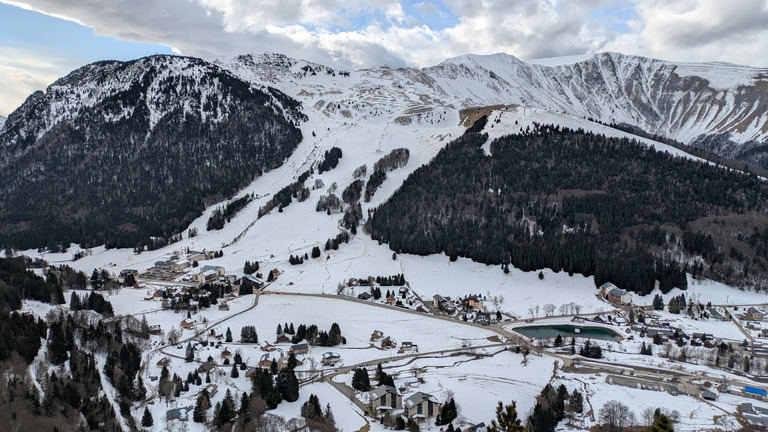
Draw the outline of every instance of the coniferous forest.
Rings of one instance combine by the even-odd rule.
[[[129,62],[100,62],[77,70],[53,84],[47,94],[35,93],[11,116],[0,134],[0,238],[0,247],[26,248],[43,247],[55,251],[72,243],[87,247],[105,244],[109,247],[157,248],[175,239],[210,204],[227,198],[268,170],[280,166],[303,138],[295,123],[304,119],[299,103],[275,89],[257,89],[228,73],[199,60],[179,57],[157,56]],[[103,81],[105,75],[117,83],[102,85],[110,95],[90,105],[76,103],[95,81]],[[38,119],[62,101],[77,107],[78,112],[59,122],[50,125]],[[194,78],[181,72],[168,72],[174,68],[181,70],[199,68],[201,76]]]
[[[418,168],[388,202],[377,209],[366,227],[375,239],[388,243],[393,251],[420,254],[446,253],[452,261],[461,256],[492,265],[512,265],[525,271],[548,269],[595,276],[597,286],[607,281],[639,293],[649,293],[657,282],[665,293],[674,287],[687,288],[686,273],[740,285],[762,287],[768,268],[768,222],[766,202],[768,187],[753,174],[738,172],[670,155],[628,139],[616,139],[556,126],[538,125],[520,134],[502,137],[490,143],[490,155],[482,148],[488,137],[471,129],[441,151],[430,164]]]

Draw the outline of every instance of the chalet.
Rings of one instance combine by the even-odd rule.
[[[189,420],[189,415],[193,410],[193,405],[188,407],[183,407],[167,410],[166,415],[166,420],[168,421],[172,420],[187,421]]]
[[[405,342],[405,341],[401,343],[401,347],[400,349],[404,352],[408,352],[412,351],[414,352],[418,352],[418,345],[416,345],[411,342]]]
[[[474,320],[474,322],[482,325],[487,326],[491,324],[491,315],[490,313],[482,312],[478,312]]]
[[[702,342],[711,341],[715,339],[713,334],[703,333],[693,333],[692,336],[693,339],[698,339],[702,341]]]
[[[277,348],[273,345],[267,342],[266,342],[259,348],[263,351],[268,352],[272,352],[276,350]]]
[[[213,271],[216,277],[224,276],[226,272],[225,268],[221,266],[209,265],[204,265],[199,271],[204,272]]]
[[[162,332],[161,326],[159,325],[150,325],[149,328],[149,334],[156,335],[160,335]]]
[[[601,314],[596,316],[591,320],[594,322],[603,323],[607,323],[608,321],[607,317],[604,315]]]
[[[149,294],[144,297],[145,302],[146,301],[150,301],[155,300],[155,296],[153,294]]]
[[[347,286],[352,287],[359,286],[360,282],[359,281],[357,278],[350,278],[347,283]]]
[[[748,329],[755,330],[761,330],[762,328],[762,326],[760,322],[754,321],[749,321],[746,326]]]
[[[296,344],[291,346],[290,351],[292,353],[295,355],[302,354],[307,354],[309,350],[308,345],[309,344],[303,343],[301,344]]]
[[[272,363],[273,359],[269,353],[266,353],[261,356],[259,363],[260,368],[261,367],[270,367]]]
[[[392,348],[397,348],[397,344],[395,340],[388,336],[381,341],[381,348],[387,349]]]
[[[229,305],[225,302],[223,302],[218,305],[218,309],[222,311],[226,311],[230,310],[230,309]]]
[[[209,259],[209,255],[204,252],[190,251],[188,255],[187,254],[187,259],[190,261],[200,261]]]
[[[209,362],[204,362],[198,367],[197,371],[200,373],[210,373],[214,368],[213,364]]]
[[[476,295],[470,295],[461,300],[462,307],[468,307],[473,309],[482,310],[483,306],[483,302],[481,297]]]
[[[245,378],[251,379],[256,375],[256,371],[259,369],[253,367],[249,367],[251,368],[248,368],[245,374]]]
[[[278,335],[275,342],[276,344],[281,343],[290,343],[291,341],[291,336],[283,332]]]
[[[416,420],[422,420],[435,417],[441,412],[441,406],[436,398],[429,394],[421,392],[417,392],[404,400],[403,405],[405,412],[407,416]]]
[[[395,387],[384,385],[377,387],[369,393],[369,410],[382,411],[398,410],[403,408],[403,402],[402,397],[398,390]]]
[[[441,304],[442,303],[446,301],[445,298],[438,294],[435,294],[433,297],[433,305],[435,308],[439,308]]]
[[[274,280],[279,276],[280,272],[278,269],[272,269],[269,274],[272,276],[272,280]]]
[[[419,312],[427,313],[430,312],[421,305],[419,305],[418,307],[417,305],[416,311]]]
[[[382,332],[378,330],[374,330],[371,336],[370,341],[376,341],[382,339],[384,336],[383,332]]]
[[[399,290],[398,290],[401,295],[406,295],[410,292],[409,291],[408,287],[400,287]]]
[[[122,269],[119,275],[121,277],[125,277],[129,275],[131,275],[135,276],[138,274],[138,270],[134,269]]]
[[[448,314],[453,314],[456,310],[451,302],[450,297],[445,297],[438,295],[433,295],[433,306],[437,309],[442,311]]]
[[[746,319],[759,321],[763,321],[764,320],[766,315],[765,312],[761,311],[754,307],[749,307],[746,311],[744,315]]]
[[[147,289],[148,287],[148,285],[144,282],[135,282],[133,286],[136,289]]]
[[[154,267],[155,267],[159,269],[166,269],[171,268],[173,264],[173,260],[159,260],[154,263]]]
[[[763,328],[761,331],[761,337],[765,338],[768,337],[768,328]]]
[[[218,276],[214,270],[201,270],[200,272],[195,275],[195,280],[199,283],[203,283],[212,281],[218,277]]]
[[[368,300],[373,297],[372,296],[369,292],[366,291],[358,295],[357,298],[363,300]]]
[[[186,319],[182,321],[181,321],[180,325],[185,329],[189,330],[193,329],[195,325],[194,321],[193,321]]]
[[[386,298],[386,303],[390,305],[393,305],[396,301],[396,299],[392,296],[391,295]]]
[[[160,367],[168,366],[170,364],[171,360],[167,357],[163,357],[160,361],[157,362],[157,366]]]
[[[229,348],[225,348],[221,353],[222,360],[223,359],[229,358],[232,356],[232,352],[227,349]]]
[[[718,308],[711,307],[707,309],[707,312],[711,318],[721,321],[727,321],[730,319],[722,313],[720,312],[719,308]]]
[[[264,281],[256,276],[250,275],[245,275],[241,278],[240,283],[241,286],[249,286],[253,288],[259,289],[264,286]]]
[[[625,291],[618,288],[612,288],[604,293],[604,297],[613,304],[618,305],[631,305],[632,301],[632,295]]]
[[[322,365],[331,367],[335,366],[341,362],[341,357],[338,353],[332,352],[327,352],[322,355]]]
[[[709,390],[703,390],[700,395],[702,399],[708,400],[711,401],[716,401],[717,399],[717,394]]]

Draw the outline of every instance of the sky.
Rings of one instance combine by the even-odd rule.
[[[383,0],[0,0],[0,115],[7,116],[31,94],[78,67],[99,60],[128,60],[154,54],[180,54],[210,59],[248,53],[276,52],[349,70],[384,64],[394,67],[426,67],[463,54],[508,53],[524,60],[611,51],[684,62],[720,61],[764,67],[768,66],[768,0],[557,0],[432,0],[398,2]]]

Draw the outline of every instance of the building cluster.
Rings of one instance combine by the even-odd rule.
[[[380,385],[362,396],[367,398],[369,412],[375,415],[382,415],[388,412],[391,414],[401,414],[418,421],[424,421],[435,417],[442,412],[442,406],[435,396],[430,394],[418,391],[406,397],[402,395],[401,391],[394,387],[386,385]]]

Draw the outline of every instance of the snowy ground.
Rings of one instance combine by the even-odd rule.
[[[215,307],[192,316],[198,323],[195,331],[183,330],[183,340],[212,324],[219,335],[230,328],[236,343],[243,325],[255,325],[261,342],[273,342],[277,324],[316,324],[325,331],[335,322],[339,324],[348,344],[332,348],[313,347],[308,357],[317,362],[324,351],[340,352],[345,366],[373,360],[387,360],[397,352],[371,347],[370,334],[377,329],[400,342],[409,341],[419,345],[420,352],[458,349],[465,345],[476,347],[494,343],[494,331],[421,314],[345,300],[335,296],[339,284],[352,278],[403,274],[413,292],[429,303],[435,293],[455,299],[471,294],[484,295],[486,308],[520,318],[542,318],[545,312],[531,313],[529,309],[551,304],[558,310],[563,304],[579,304],[582,315],[612,313],[613,307],[597,297],[593,278],[543,270],[544,279],[538,279],[538,272],[523,272],[513,268],[507,275],[499,268],[460,258],[452,263],[444,254],[425,257],[400,254],[393,259],[391,250],[359,232],[349,242],[294,267],[288,263],[289,255],[308,253],[339,233],[339,214],[316,213],[315,204],[333,183],[338,183],[337,196],[354,180],[352,172],[365,163],[371,172],[374,163],[393,149],[407,147],[410,151],[409,165],[391,172],[370,203],[363,203],[363,213],[385,201],[411,172],[432,158],[445,144],[462,133],[456,109],[447,106],[442,121],[428,124],[391,121],[413,103],[404,101],[387,120],[353,113],[351,118],[328,116],[313,108],[321,100],[304,104],[311,120],[301,126],[305,139],[283,166],[262,176],[241,192],[259,196],[220,231],[205,232],[205,224],[215,205],[190,225],[200,233],[165,248],[136,255],[130,249],[106,250],[100,246],[79,261],[71,262],[74,246],[66,253],[55,254],[24,251],[29,256],[42,257],[52,264],[66,264],[90,274],[94,268],[104,268],[116,275],[124,268],[144,270],[178,250],[222,250],[225,256],[203,263],[221,266],[241,277],[244,261],[259,261],[261,273],[277,267],[282,273],[267,289],[281,294],[262,294],[257,307],[238,315],[253,305],[255,295],[230,300],[230,311],[220,311]],[[534,405],[534,398],[553,375],[554,358],[531,356],[528,366],[521,365],[521,355],[503,352],[480,360],[448,353],[393,365],[399,384],[407,382],[414,364],[426,382],[419,389],[433,393],[442,401],[451,391],[459,406],[460,415],[469,423],[490,422],[496,403],[516,400],[522,416]],[[682,413],[694,413],[681,423],[679,431],[713,427],[712,418],[723,411],[691,398],[614,386],[597,379],[574,374],[562,377],[569,387],[586,385],[595,411],[607,400],[618,399],[631,402],[638,412],[649,405],[676,407]],[[257,219],[258,208],[335,146],[342,148],[344,154],[337,168],[320,175],[314,174],[305,184],[311,188],[320,179],[325,186],[311,191],[310,199]],[[514,132],[534,121],[588,129],[620,137],[627,134],[576,118],[541,110],[516,108],[494,113],[502,119],[488,130],[492,138]],[[298,415],[301,403],[315,392],[323,405],[330,402],[342,431],[357,431],[370,421],[327,383],[315,383],[302,388],[300,401],[282,404],[275,412],[288,418]],[[146,291],[125,288],[109,297],[116,314],[145,316],[150,324],[160,324],[167,333],[187,315],[160,310],[160,302],[143,300]],[[686,294],[706,304],[760,304],[768,302],[765,294],[739,290],[708,281],[690,281]],[[696,320],[662,313],[662,317],[689,332],[705,332],[734,341],[743,339],[734,323]],[[660,360],[638,355],[640,340],[606,344],[608,359],[632,366]],[[220,390],[211,402],[220,401],[227,388],[240,393],[250,388],[246,378],[228,379],[229,368],[212,377]],[[255,362],[263,352],[254,346],[224,343],[220,348],[206,348],[197,354],[198,358],[217,357],[223,348],[240,349],[246,362]],[[149,406],[158,426],[165,429],[165,410],[172,408],[163,402]],[[195,365],[173,357],[170,369],[184,378]],[[156,352],[147,357],[147,376],[160,374],[155,364],[164,354]],[[43,317],[50,308],[27,301],[24,307]],[[175,403],[192,405],[196,387]],[[650,304],[654,295],[634,298],[634,304]],[[200,424],[188,423],[189,431],[202,431]],[[183,356],[183,351],[171,346],[166,352]],[[678,150],[654,143],[657,148],[679,154]],[[144,407],[137,407],[133,412],[138,419]],[[726,400],[723,410],[735,412]],[[490,355],[495,349],[477,350]],[[381,426],[371,421],[371,431]],[[680,293],[674,289],[665,299]],[[292,294],[318,294],[313,297]],[[338,378],[351,380],[350,374]]]

